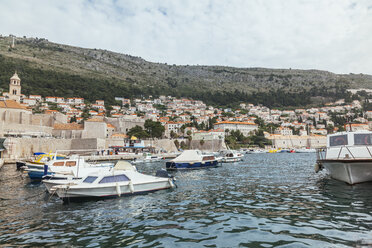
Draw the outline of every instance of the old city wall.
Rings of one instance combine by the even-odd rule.
[[[46,153],[50,152],[54,152],[57,150],[69,150],[71,146],[71,139],[63,139],[41,138],[7,138],[3,145],[7,148],[6,149],[3,154],[4,158],[16,159],[21,158],[26,158],[30,157],[33,153],[38,152],[44,152]]]

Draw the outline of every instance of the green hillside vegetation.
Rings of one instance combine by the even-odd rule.
[[[15,48],[10,48],[11,37],[0,37],[0,87],[7,91],[9,79],[16,69],[22,80],[22,94],[39,94],[43,96],[82,97],[90,101],[101,99],[110,104],[115,104],[114,97],[123,97],[130,98],[134,97],[168,95],[202,100],[208,104],[216,106],[226,106],[235,107],[242,102],[265,105],[269,107],[281,107],[318,105],[334,99],[345,97],[345,88],[372,88],[372,76],[359,74],[339,75],[324,71],[309,70],[276,69],[254,68],[237,68],[218,66],[179,66],[148,62],[138,57],[102,50],[81,48],[53,43],[44,39],[30,38],[17,38]]]

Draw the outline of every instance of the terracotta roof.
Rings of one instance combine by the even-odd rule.
[[[221,122],[215,123],[215,125],[224,124],[230,124],[245,125],[257,125],[257,124],[250,122],[238,122],[234,121],[236,122],[232,121],[223,121]]]
[[[92,118],[85,121],[89,122],[103,122],[103,119],[97,118]]]
[[[128,138],[128,136],[124,134],[120,133],[116,133],[118,134],[114,134],[110,137],[121,138]]]
[[[54,124],[53,128],[56,130],[83,130],[84,128],[82,124],[72,123],[67,123],[63,124]]]
[[[0,108],[5,108],[22,109],[26,109],[26,107],[13,100],[7,100],[3,101],[0,101]]]

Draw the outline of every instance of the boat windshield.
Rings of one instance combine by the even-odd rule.
[[[364,134],[366,133],[361,133],[359,134],[354,134],[354,141],[355,145],[372,145],[372,134],[370,133]]]
[[[116,175],[114,176],[109,176],[103,177],[99,183],[99,184],[106,183],[111,183],[118,182],[129,181],[129,178],[124,175]]]
[[[99,177],[93,176],[88,176],[88,178],[87,176],[83,182],[86,183],[92,183]]]
[[[341,135],[331,136],[330,139],[330,146],[337,146],[348,145],[348,141],[346,133],[345,135]]]

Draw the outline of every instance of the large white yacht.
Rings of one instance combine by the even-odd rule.
[[[372,181],[372,131],[358,131],[354,132],[341,132],[333,134],[327,136],[327,145],[326,149],[317,153],[318,156],[315,171],[324,168],[329,172],[331,177],[338,180],[343,181],[349,184],[353,184]]]

